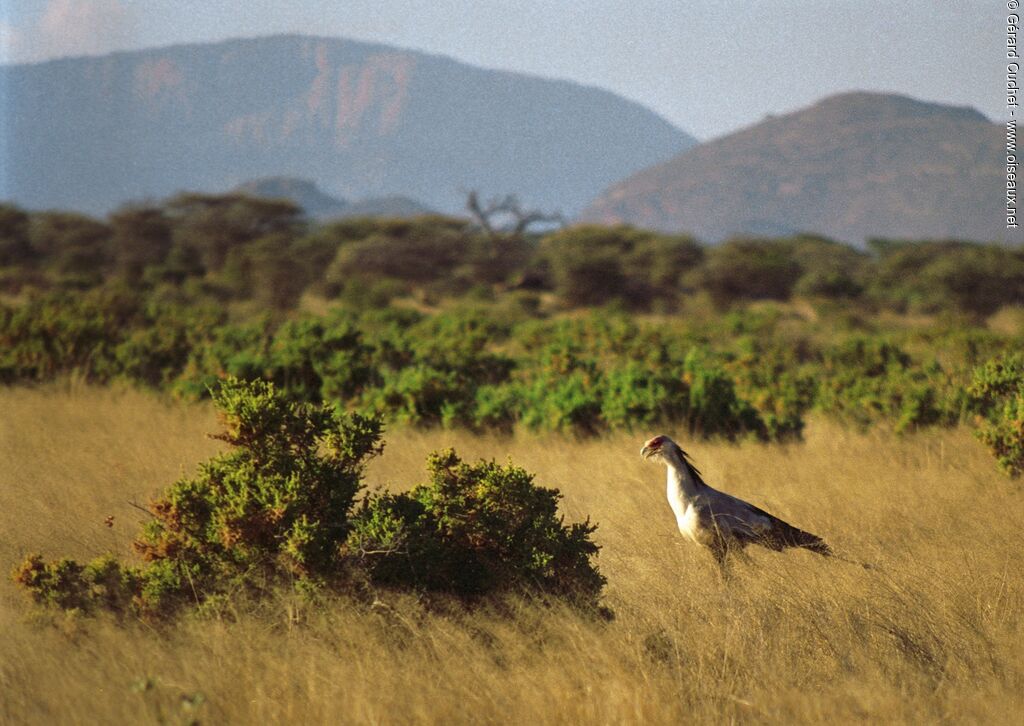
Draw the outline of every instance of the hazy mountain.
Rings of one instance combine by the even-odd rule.
[[[274,176],[248,181],[236,187],[233,191],[240,192],[251,196],[291,200],[299,206],[311,217],[319,219],[336,217],[344,214],[349,206],[346,202],[326,194],[313,181],[291,177]]]
[[[401,218],[435,214],[437,212],[408,197],[398,196],[386,196],[382,197],[374,197],[350,202],[341,217],[384,217]]]
[[[695,141],[646,108],[605,91],[566,82],[473,67],[448,58],[363,42],[295,36],[274,36],[0,67],[0,197],[31,207],[67,207],[101,212],[128,199],[164,197],[179,190],[219,191],[256,177],[280,175],[311,179],[329,193],[348,198],[401,194],[443,211],[461,210],[466,190],[477,189],[485,196],[516,193],[528,204],[572,214],[608,184],[692,145]]]
[[[718,241],[733,234],[778,235],[801,231],[816,232],[856,243],[873,236],[927,238],[1006,239],[1002,182],[1003,128],[972,109],[925,103],[901,96],[869,93],[849,93],[828,98],[795,113],[768,118],[751,127],[691,149],[666,162],[637,173],[604,192],[582,213],[585,220],[690,232],[707,241]]]
[[[433,210],[409,198],[398,196],[374,197],[356,201],[344,200],[325,194],[313,181],[290,177],[265,177],[241,184],[233,190],[257,197],[290,199],[295,202],[311,217],[322,220],[361,216],[380,217],[410,217],[433,214]]]

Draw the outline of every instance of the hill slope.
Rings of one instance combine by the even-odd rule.
[[[640,172],[607,190],[582,213],[585,220],[690,232],[709,242],[740,234],[771,235],[803,231],[820,233],[855,243],[870,237],[1005,239],[1001,182],[1002,128],[972,109],[937,105],[889,94],[849,93],[828,98],[808,108],[777,117],[686,151],[669,161]]]
[[[347,202],[326,194],[312,181],[290,177],[275,176],[251,180],[237,186],[233,191],[257,197],[289,199],[302,208],[309,217],[322,219],[343,215],[349,207]]]
[[[472,67],[447,58],[362,42],[297,36],[277,36],[155,49],[0,68],[0,158],[4,159],[0,196],[33,208],[57,206],[101,212],[127,199],[164,196],[181,189],[218,191],[257,177],[281,175],[312,179],[329,193],[348,198],[402,194],[444,211],[461,209],[465,190],[477,188],[483,195],[517,193],[528,203],[572,214],[613,181],[691,146],[694,140],[642,106],[605,91],[570,83]]]
[[[317,219],[333,219],[364,216],[373,217],[413,217],[435,213],[414,200],[398,196],[374,197],[356,201],[342,200],[326,194],[312,181],[289,177],[266,177],[241,184],[235,190],[252,196],[290,199],[300,206],[311,217]]]

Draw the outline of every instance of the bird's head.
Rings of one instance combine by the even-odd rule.
[[[664,435],[657,435],[646,442],[641,450],[641,457],[646,460],[651,460],[663,464],[695,482],[697,486],[705,486],[700,472],[696,467],[686,452],[670,438]]]
[[[664,435],[659,435],[652,438],[645,443],[640,452],[643,459],[662,463],[669,464],[671,458],[680,459],[680,451],[678,445],[670,438]]]

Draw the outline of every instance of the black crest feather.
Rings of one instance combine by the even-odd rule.
[[[677,448],[680,455],[680,460],[697,482],[701,484],[705,484],[700,471],[695,465],[690,455],[677,445]]]

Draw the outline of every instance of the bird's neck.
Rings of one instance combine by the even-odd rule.
[[[676,499],[689,500],[695,498],[698,494],[702,485],[696,479],[688,467],[677,462],[670,461],[667,468],[667,493],[670,500]]]

